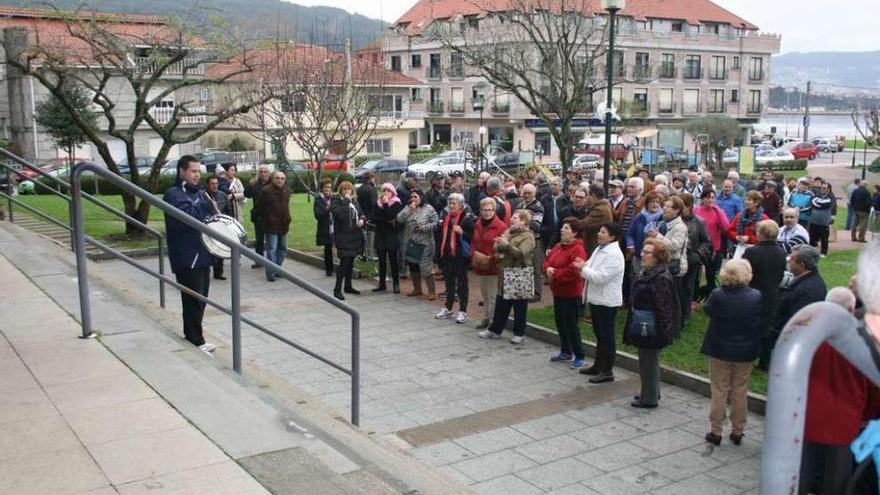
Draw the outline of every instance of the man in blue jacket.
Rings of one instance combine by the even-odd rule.
[[[209,291],[210,269],[213,264],[213,257],[201,242],[201,236],[199,232],[166,214],[165,219],[167,243],[171,267],[178,283],[206,297]],[[163,200],[201,222],[216,213],[216,206],[199,185],[201,164],[195,157],[188,155],[179,158],[177,167],[178,177],[177,182],[164,193]],[[205,352],[209,353],[213,351],[215,346],[204,341],[202,323],[205,304],[193,297],[181,292],[183,323],[185,338]]]

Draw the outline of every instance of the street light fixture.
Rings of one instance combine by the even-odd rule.
[[[605,149],[603,173],[603,186],[606,198],[609,194],[611,135],[613,104],[612,98],[613,80],[613,63],[615,28],[616,14],[625,7],[625,0],[602,0],[601,5],[603,9],[609,12],[609,45],[607,57],[607,91],[605,121]]]

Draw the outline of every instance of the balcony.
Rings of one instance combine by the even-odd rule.
[[[753,71],[749,71],[748,78],[749,82],[762,82],[764,79],[764,71],[762,70],[751,70]]]
[[[683,76],[685,80],[703,80],[703,70],[698,67],[685,67]]]
[[[660,79],[664,79],[673,80],[677,78],[677,72],[674,64],[665,63],[661,63],[658,75]]]
[[[510,110],[510,104],[505,102],[493,102],[491,106],[491,113],[494,115],[505,115],[509,114]]]
[[[451,101],[449,105],[449,109],[448,110],[450,114],[463,114],[465,111],[465,106],[463,101]]]
[[[180,108],[177,117],[181,124],[207,124],[207,116],[202,114],[207,111],[205,107],[193,107],[185,109]],[[149,113],[159,124],[164,125],[171,121],[174,117],[175,107],[153,107],[149,109]],[[190,114],[201,114],[203,115],[192,115]]]
[[[645,83],[649,82],[653,79],[653,75],[650,66],[646,65],[635,65],[632,70],[632,78],[634,82],[641,83]]]
[[[194,58],[186,58],[182,60],[171,64],[163,69],[163,75],[204,75],[204,65]],[[150,74],[154,73],[159,66],[163,65],[162,60],[157,60],[151,57],[133,57],[134,62],[138,70],[143,73]]]
[[[429,67],[427,75],[428,80],[440,80],[442,77],[442,71],[440,66],[435,66],[433,65]]]
[[[723,81],[727,80],[728,76],[728,71],[725,69],[709,69],[709,81]]]
[[[674,115],[677,111],[677,105],[673,103],[665,107],[661,105],[658,109],[658,115]]]
[[[699,102],[695,103],[687,103],[683,105],[682,114],[687,115],[693,115],[702,113],[702,104]]]
[[[427,103],[427,113],[435,115],[444,113],[444,107],[443,102],[436,101],[432,101]]]
[[[726,107],[725,103],[721,102],[717,102],[711,103],[708,106],[708,113],[726,113]]]
[[[747,108],[747,113],[750,114],[756,114],[760,115],[762,112],[762,105],[760,104],[749,104]]]

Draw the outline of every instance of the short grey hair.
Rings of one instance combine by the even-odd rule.
[[[497,177],[490,177],[486,182],[487,190],[491,191],[502,190],[502,185],[501,180]]]
[[[792,250],[792,255],[795,256],[797,261],[804,265],[806,269],[812,272],[818,268],[820,257],[819,251],[814,247],[807,245],[797,245]]]
[[[782,213],[784,215],[787,213],[794,213],[795,215],[799,215],[800,211],[800,209],[795,207],[787,207],[783,208]]]
[[[524,191],[529,190],[533,193],[537,192],[536,191],[536,187],[533,184],[529,183],[527,183],[522,186],[522,192],[526,192]]]
[[[558,177],[552,177],[554,178],[550,179],[548,183],[552,185],[553,184],[562,185],[562,182],[560,178]]]
[[[719,281],[723,287],[739,288],[748,286],[753,276],[751,264],[746,260],[740,258],[728,261],[720,270],[719,277]]]
[[[497,208],[497,204],[495,199],[490,197],[487,197],[480,200],[479,205],[481,208],[486,205],[491,204],[492,206]]]
[[[644,192],[644,182],[642,178],[640,177],[632,177],[627,180],[627,185],[634,185],[639,192],[640,194]]]
[[[874,240],[863,249],[860,254],[858,263],[857,280],[858,292],[865,306],[867,313],[880,314],[880,273],[878,273],[878,267],[880,267],[880,241]]]
[[[837,304],[841,306],[851,313],[855,310],[856,298],[852,291],[848,288],[844,287],[834,287],[826,295],[825,301]]]
[[[668,177],[663,174],[659,174],[654,177],[654,183],[660,185],[660,184],[667,185],[668,185]]]
[[[731,179],[735,181],[739,180],[739,176],[740,177],[737,171],[732,170],[728,172],[727,177],[729,179]]]
[[[453,193],[448,196],[447,202],[448,201],[454,201],[463,206],[465,202],[465,199],[463,194],[459,193]]]

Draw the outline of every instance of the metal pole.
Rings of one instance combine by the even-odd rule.
[[[232,246],[231,251],[230,267],[231,269],[231,301],[232,323],[233,366],[234,371],[240,374],[242,373],[241,364],[241,318],[240,295],[240,267],[241,251],[238,246]]]
[[[158,253],[159,273],[164,276],[165,273],[165,267],[164,238],[159,236],[158,241]],[[165,285],[164,280],[160,278],[159,283],[160,307],[165,308],[166,306],[166,302]]]
[[[479,164],[480,172],[485,171],[484,154],[484,142],[483,115],[485,100],[481,97],[479,133],[480,133],[480,147],[479,156],[480,162]]]
[[[851,168],[855,168],[856,164],[856,148],[855,148],[857,140],[857,136],[856,136],[853,141],[852,156],[852,161]],[[844,148],[846,151],[846,146]]]
[[[867,155],[867,141],[863,139],[863,162],[861,178],[863,180],[867,179],[866,178]]]
[[[13,202],[12,198],[14,191],[14,186],[12,180],[12,174],[8,164],[6,167],[7,189],[9,198],[7,198],[8,206],[8,218],[10,223],[14,223],[13,206]]]
[[[82,328],[82,338],[89,338],[93,335],[91,318],[88,279],[85,251],[85,235],[83,227],[83,219],[81,189],[81,169],[75,167],[71,183],[71,203],[70,207],[74,240],[73,244],[77,268],[77,277],[81,312],[80,317]]]
[[[605,122],[605,152],[603,170],[603,182],[604,196],[608,197],[609,192],[611,135],[611,126],[613,98],[612,99],[613,79],[613,61],[614,49],[615,21],[617,9],[609,9],[610,16],[609,37],[609,48],[607,58],[607,86]]]
[[[352,381],[351,386],[351,422],[356,426],[360,425],[359,419],[360,407],[360,317],[358,313],[352,314],[351,354],[351,377]]]

